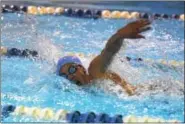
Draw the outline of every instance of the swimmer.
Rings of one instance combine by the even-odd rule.
[[[105,47],[98,56],[95,57],[91,62],[88,68],[88,73],[82,64],[79,58],[78,58],[74,56],[65,56],[59,59],[57,65],[57,72],[56,70],[57,75],[64,77],[77,84],[78,85],[84,85],[93,83],[93,80],[100,79],[106,79],[111,80],[122,87],[129,95],[133,95],[135,92],[136,87],[133,86],[124,79],[122,78],[116,73],[108,70],[108,67],[111,63],[114,57],[121,47],[123,45],[124,39],[134,39],[145,38],[144,36],[139,33],[141,33],[150,30],[150,27],[147,26],[151,24],[149,20],[137,20],[139,21],[135,21],[128,24],[124,27],[118,30],[115,34],[110,37]]]

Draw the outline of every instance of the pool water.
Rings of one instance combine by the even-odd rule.
[[[154,61],[160,59],[169,60],[184,61],[184,22],[176,20],[153,20],[152,25],[152,30],[145,33],[146,39],[134,40],[126,40],[126,47],[121,49],[109,69],[118,73],[129,82],[133,84],[138,84],[147,86],[152,85],[153,90],[138,88],[136,95],[132,96],[128,96],[121,88],[110,81],[102,80],[97,80],[95,84],[79,87],[62,77],[55,75],[56,65],[56,60],[60,57],[66,55],[68,52],[98,55],[104,47],[108,38],[120,28],[133,20],[115,19],[85,19],[60,16],[34,16],[23,14],[3,14],[2,20],[2,32],[1,36],[2,46],[8,47],[14,47],[22,49],[33,49],[39,52],[40,57],[36,59],[30,58],[9,57],[1,56],[1,75],[2,87],[1,99],[2,105],[8,104],[43,107],[50,107],[54,109],[65,109],[69,111],[78,110],[82,112],[86,112],[93,111],[99,113],[104,112],[111,115],[120,114],[125,116],[130,114],[138,116],[142,116],[147,115],[153,117],[160,117],[166,119],[176,119],[184,122],[184,70],[183,66],[179,67],[168,67],[164,65],[157,67],[150,63],[145,63],[139,64],[136,62],[130,63],[126,61],[122,62],[118,59],[127,56],[134,58],[140,57],[144,59],[150,58]],[[7,122],[27,122],[44,121],[42,120],[35,120],[31,118],[19,117],[10,116],[2,121]],[[86,69],[93,57],[80,57]]]

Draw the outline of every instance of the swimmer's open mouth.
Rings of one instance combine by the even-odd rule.
[[[81,85],[81,82],[80,81],[76,81],[77,86],[78,85]]]
[[[152,29],[149,25],[146,26],[140,29],[140,32],[145,32]]]
[[[77,81],[73,79],[76,77],[72,77],[70,80],[74,82],[76,83],[74,84],[81,85],[82,83],[81,82],[77,80]]]

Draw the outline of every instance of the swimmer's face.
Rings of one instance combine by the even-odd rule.
[[[63,66],[62,67],[60,71],[60,74],[58,75],[66,77],[68,79],[75,82],[77,85],[81,85],[88,82],[87,78],[86,77],[87,74],[85,69],[82,65],[72,63],[66,64]]]

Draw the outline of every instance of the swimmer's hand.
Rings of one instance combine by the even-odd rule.
[[[147,27],[152,23],[148,20],[141,19],[143,20],[138,20],[134,22],[132,22],[128,24],[124,27],[118,30],[117,34],[121,37],[123,38],[136,39],[141,38],[145,38],[144,36],[139,33],[141,33],[147,31],[151,29],[151,27]]]
[[[129,96],[130,94],[130,96],[135,94],[136,88],[136,87],[129,84],[128,84],[124,86],[124,88],[128,94]]]
[[[136,87],[130,84],[123,79],[120,85],[123,87],[128,94],[130,96],[135,94],[136,88]]]

